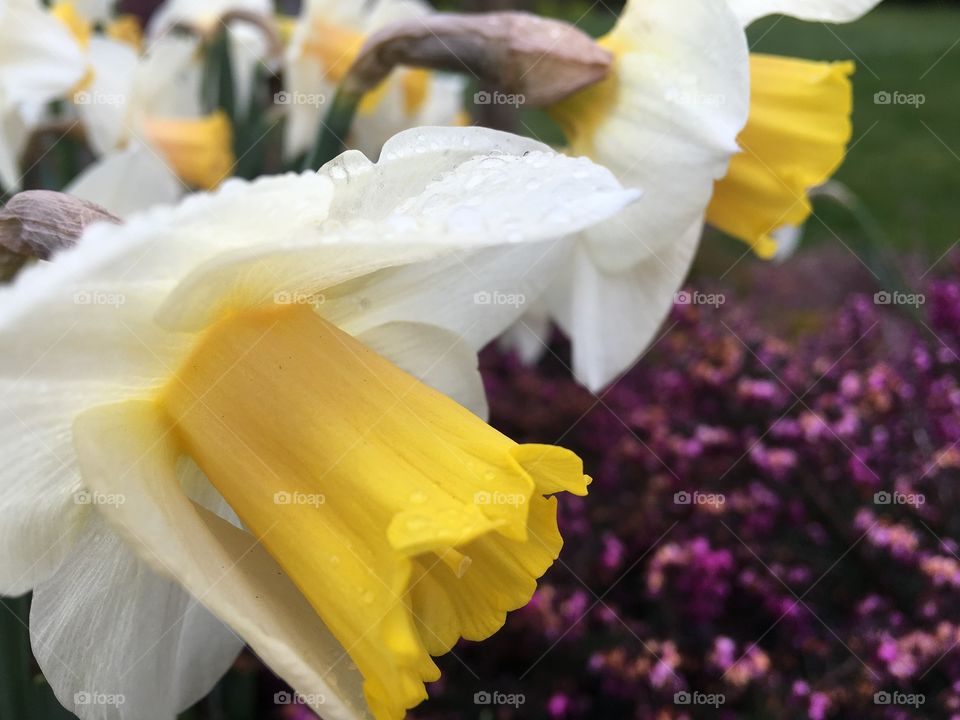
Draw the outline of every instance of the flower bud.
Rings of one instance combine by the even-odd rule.
[[[437,13],[388,26],[369,38],[344,82],[344,89],[352,93],[363,93],[377,86],[398,65],[417,66],[456,72],[468,71],[489,86],[510,94],[524,97],[526,105],[540,107],[552,104],[604,79],[612,66],[612,54],[594,42],[591,37],[568,23],[521,12],[502,12],[482,14]]]
[[[73,246],[80,237],[87,226],[95,222],[105,221],[119,224],[121,220],[100,206],[64,193],[43,190],[24,191],[14,196],[0,212],[0,250],[12,262],[19,257],[21,265],[27,258],[48,259],[59,250]]]

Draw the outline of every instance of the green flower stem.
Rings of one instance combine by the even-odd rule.
[[[889,237],[883,227],[860,197],[840,182],[834,180],[827,183],[813,193],[812,197],[829,199],[845,209],[857,220],[867,240],[857,250],[861,260],[873,274],[877,280],[877,285],[880,290],[909,294],[912,292],[902,267],[888,250],[891,246]],[[913,320],[918,322],[922,320],[922,314],[918,307],[907,305],[896,305],[899,309],[905,313]]]
[[[27,628],[29,605],[28,597],[24,596],[19,598],[0,598],[0,659],[0,718],[15,718],[19,720],[30,720],[31,716],[29,699],[30,689],[30,659],[29,634]]]
[[[353,122],[357,109],[362,98],[362,94],[349,91],[340,88],[335,96],[325,121],[321,126],[317,141],[304,163],[303,170],[318,170],[325,164],[339,155],[346,149],[344,144]]]
[[[206,61],[203,69],[202,86],[202,94],[208,111],[223,110],[233,122],[236,117],[236,96],[230,50],[230,39],[225,26],[210,40],[206,48]]]

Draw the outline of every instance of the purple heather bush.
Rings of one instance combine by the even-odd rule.
[[[560,442],[581,454],[595,480],[588,498],[564,499],[561,510],[565,549],[528,607],[511,615],[502,633],[482,645],[463,643],[443,662],[444,680],[432,687],[432,700],[413,715],[421,720],[485,717],[563,720],[594,718],[960,718],[960,444],[960,263],[941,263],[941,279],[925,284],[918,315],[905,306],[878,304],[865,278],[845,279],[822,291],[816,286],[854,268],[824,256],[778,268],[764,266],[743,292],[698,287],[702,293],[725,293],[721,306],[678,305],[664,327],[664,334],[642,361],[599,397],[579,389],[569,376],[567,350],[559,339],[537,367],[527,368],[511,353],[490,348],[482,359],[496,426],[519,441]],[[523,705],[474,705],[474,692],[523,694]],[[864,288],[831,299],[837,288]]]

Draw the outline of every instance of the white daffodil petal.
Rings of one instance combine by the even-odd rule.
[[[548,146],[532,139],[508,133],[481,128],[423,127],[401,132],[384,144],[378,161],[374,163],[359,151],[346,152],[323,167],[320,172],[338,182],[336,206],[331,209],[332,219],[346,222],[353,217],[380,219],[395,211],[399,198],[411,198],[421,194],[431,184],[466,161],[486,155],[503,156],[519,156],[528,153],[552,153]],[[363,181],[383,189],[372,194],[357,178],[368,173],[373,175]],[[539,172],[542,177],[532,178],[532,183],[548,179],[546,172]]]
[[[10,103],[39,106],[49,101],[66,95],[67,91],[82,80],[85,70],[85,65],[81,48],[65,25],[51,15],[36,0],[8,0],[0,9],[0,96]]]
[[[79,533],[90,509],[79,494],[81,487],[80,476],[73,460],[70,419],[61,412],[64,406],[81,406],[95,393],[92,387],[87,388],[92,394],[63,387],[59,394],[59,404],[52,404],[43,398],[44,383],[24,378],[6,388],[0,396],[0,456],[5,457],[0,483],[0,595],[17,596],[46,580],[58,569]]]
[[[222,16],[229,12],[243,12],[264,17],[271,17],[273,13],[272,3],[268,0],[205,0],[201,3],[194,0],[167,0],[156,11],[151,18],[148,28],[151,37],[158,37],[169,31],[171,26],[181,23],[191,25],[205,32],[210,32],[218,29]]]
[[[175,468],[179,451],[168,422],[153,403],[128,403],[91,410],[77,420],[77,448],[84,475],[92,478],[91,489],[106,496],[121,494],[125,502],[102,505],[98,508],[114,529],[156,573],[175,579],[242,637],[269,666],[292,685],[327,720],[354,720],[368,717],[359,676],[340,644],[334,639],[302,595],[255,538],[190,502],[177,483]]]
[[[456,255],[444,255],[431,262],[422,262],[407,268],[394,268],[373,277],[327,289],[321,313],[351,333],[359,333],[386,322],[413,321],[427,317],[431,322],[460,334],[474,349],[480,349],[513,323],[524,313],[528,301],[541,295],[547,288],[564,256],[572,250],[572,240],[557,237],[550,240],[479,249]]]
[[[430,4],[421,0],[377,0],[368,4],[372,7],[366,11],[365,25],[372,31],[388,25],[424,15],[431,11]]]
[[[258,74],[262,70],[264,74],[270,74],[270,70],[266,63],[268,52],[268,41],[263,29],[247,23],[238,22],[228,25],[230,59],[233,70],[237,110],[245,115],[249,110]]]
[[[525,311],[523,316],[501,336],[500,345],[507,350],[516,352],[524,364],[531,365],[539,361],[548,350],[552,325],[549,305],[546,293],[532,303]]]
[[[325,288],[331,283],[345,282],[408,263],[419,263],[450,252],[450,245],[428,244],[351,243],[347,234],[327,234],[322,239],[306,233],[298,239],[263,250],[253,248],[226,254],[198,267],[169,295],[155,319],[173,331],[198,332],[225,312],[277,304],[312,304],[326,296]]]
[[[371,329],[357,336],[363,344],[428,385],[448,396],[483,419],[487,419],[489,410],[483,382],[479,372],[476,352],[456,334],[435,326],[420,323],[396,322]]]
[[[0,357],[0,417],[6,461],[0,468],[0,592],[19,593],[46,579],[59,567],[88,508],[76,499],[81,486],[71,441],[72,418],[83,409],[102,401],[140,395],[170,374],[168,364],[183,342],[142,319],[144,305],[156,304],[156,296],[147,285],[130,286],[91,278],[67,280],[58,272],[71,266],[68,261],[64,266],[39,266],[22,271],[11,291],[0,293],[0,335],[4,351]],[[29,279],[43,277],[50,285]]]
[[[804,234],[804,226],[786,225],[774,231],[772,235],[777,245],[777,250],[774,260],[779,263],[784,262],[793,257],[800,245]]]
[[[83,720],[170,720],[206,695],[230,667],[244,643],[177,584],[156,574],[135,555],[99,516],[94,516],[70,557],[55,577],[35,588],[30,619],[32,647],[45,676],[61,703]],[[102,502],[123,502],[123,496],[103,497]]]
[[[74,96],[74,101],[86,129],[87,136],[94,151],[98,154],[110,153],[121,147],[128,138],[128,129],[131,123],[131,116],[135,110],[133,106],[138,60],[137,52],[128,44],[96,35],[91,39],[88,55],[88,61],[92,70],[92,80],[89,86]]]
[[[242,297],[258,303],[306,301],[323,290],[323,314],[352,333],[395,321],[429,321],[463,335],[478,349],[519,316],[527,299],[533,300],[549,282],[549,268],[566,236],[613,215],[636,198],[636,193],[623,190],[608,171],[583,159],[572,159],[544,149],[538,144],[480,128],[429,128],[404,132],[385,146],[382,160],[375,166],[358,153],[349,153],[322,169],[319,177],[329,177],[336,186],[327,221],[316,231],[325,233],[326,242],[318,244],[307,223],[295,240],[262,249],[258,247],[225,256],[191,274],[166,302],[158,320],[172,328],[197,329]],[[385,270],[372,278],[376,262]],[[341,282],[330,283],[340,272]],[[398,266],[418,263],[408,270]]]
[[[0,290],[0,338],[17,323],[29,323],[28,314],[43,313],[50,334],[57,332],[58,319],[69,316],[64,322],[73,322],[76,306],[92,305],[80,314],[108,313],[112,306],[99,310],[105,298],[79,295],[74,303],[74,293],[86,289],[117,290],[128,288],[136,297],[110,297],[122,311],[135,300],[145,302],[161,298],[178,284],[194,267],[222,253],[246,247],[266,247],[274,237],[278,246],[308,229],[319,226],[327,216],[333,187],[327,178],[309,174],[266,177],[253,182],[229,181],[216,194],[196,194],[175,207],[154,208],[129,219],[123,226],[102,224],[89,228],[77,248],[58,254],[56,264],[27,269],[12,286]],[[140,322],[149,322],[156,307],[140,317]],[[59,325],[59,332],[66,332],[67,326]],[[0,358],[0,369],[6,366]],[[76,364],[76,354],[70,360]]]
[[[385,139],[406,128],[434,126],[459,126],[464,124],[464,108],[463,99],[468,83],[466,76],[442,72],[430,72],[422,70],[400,69],[390,76],[373,111],[358,113],[351,128],[351,145],[372,156],[379,154]]]
[[[117,3],[117,0],[71,0],[73,5],[82,17],[93,22],[106,22],[110,20],[114,12],[114,7]]]
[[[87,168],[65,189],[67,193],[98,204],[119,217],[126,217],[158,205],[171,204],[181,197],[186,189],[164,160],[159,157],[155,151],[141,144],[136,144],[125,150],[108,155]],[[130,182],[130,178],[136,178],[136,182]]]
[[[573,342],[573,369],[578,380],[591,391],[598,392],[637,361],[648,346],[673,304],[675,293],[682,283],[696,249],[700,226],[689,231],[685,240],[622,273],[603,273],[580,248],[573,257],[565,281],[567,287],[558,293],[553,305],[557,321]]]
[[[628,4],[615,29],[602,42],[616,54],[613,78],[561,104],[558,114],[563,124],[572,126],[571,152],[587,155],[610,168],[626,187],[641,188],[645,195],[619,218],[592,229],[588,234],[591,255],[607,273],[621,271],[650,256],[667,251],[703,215],[712,194],[714,182],[726,174],[730,157],[739,150],[735,139],[746,123],[749,107],[749,73],[747,39],[739,23],[725,3],[694,0],[651,2],[634,0]]]
[[[745,27],[759,18],[774,14],[782,14],[805,20],[837,23],[853,21],[863,16],[879,4],[880,0],[727,0],[730,6]]]
[[[292,158],[309,150],[317,140],[319,129],[328,108],[327,104],[333,100],[335,87],[326,81],[326,74],[322,66],[316,63],[297,59],[293,60],[288,58],[283,72],[285,91],[280,97],[288,100],[286,110],[287,121],[283,140],[285,158]]]
[[[29,131],[26,124],[16,110],[3,111],[2,89],[0,89],[0,187],[10,191],[19,190],[22,179],[19,169],[19,159],[25,148],[29,138]]]
[[[145,53],[141,58],[137,68],[134,97],[131,102],[135,123],[139,116],[171,117],[197,117],[203,114],[201,83],[201,66],[196,59],[202,51],[199,38],[168,33],[150,41]]]
[[[445,73],[434,73],[431,77],[427,95],[416,117],[416,126],[440,126],[459,125],[469,121],[469,116],[465,115],[463,98],[468,85],[468,78],[461,75]]]
[[[203,471],[190,456],[182,456],[177,463],[176,473],[183,491],[192,502],[229,522],[238,528],[243,529],[243,525],[236,513],[210,481]]]

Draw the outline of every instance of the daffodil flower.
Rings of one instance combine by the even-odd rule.
[[[67,97],[71,89],[83,80],[82,48],[65,26],[43,8],[37,0],[0,0],[0,186],[11,192],[21,187],[20,159],[32,130],[43,117],[46,104],[53,100]]]
[[[853,62],[820,62],[758,54],[750,54],[751,102],[748,123],[737,139],[742,151],[732,159],[727,175],[717,184],[707,214],[707,222],[751,246],[756,254],[768,260],[778,254],[782,242],[789,242],[813,212],[808,192],[828,180],[842,164],[852,133],[853,94],[850,79],[855,67]],[[876,5],[878,0],[823,0],[788,4],[769,0],[731,0],[731,6],[745,27],[758,17],[779,11],[812,20],[837,22],[855,20]]]
[[[222,30],[229,35],[229,49],[238,113],[246,113],[252,101],[258,70],[262,69],[272,75],[275,69],[273,60],[270,56],[271,45],[263,27],[272,22],[273,4],[270,0],[207,0],[203,3],[192,0],[165,0],[151,18],[148,29],[148,36],[153,39],[161,38],[174,27],[180,25],[189,27],[202,36],[209,37]]]
[[[644,198],[621,215],[587,233],[547,297],[548,311],[573,340],[574,369],[580,381],[596,391],[629,367],[651,342],[691,264],[706,219],[746,241],[764,255],[772,255],[772,234],[780,227],[799,224],[810,212],[805,190],[825,180],[841,161],[850,133],[850,66],[750,55],[743,26],[760,15],[778,11],[825,20],[851,20],[876,3],[853,0],[703,2],[699,0],[631,0],[612,31],[599,42],[614,54],[614,69],[608,79],[549,108],[567,135],[571,154],[588,156],[609,167],[627,186],[644,188]]]
[[[378,0],[368,3],[339,0],[306,0],[293,29],[284,64],[284,92],[279,97],[289,113],[284,145],[288,156],[294,156],[307,151],[316,142],[328,105],[332,102],[338,85],[352,65],[367,37],[381,27],[422,16],[430,11],[428,5],[418,0]],[[386,139],[404,129],[419,126],[464,124],[462,99],[465,83],[461,77],[420,69],[400,68],[365,98],[358,109],[347,144],[375,157]]]
[[[564,236],[610,217],[636,198],[600,166],[554,153],[534,142],[484,129],[412,130],[388,142],[377,165],[352,150],[317,173],[228,182],[215,194],[196,194],[173,208],[157,208],[119,225],[91,225],[76,248],[25,271],[0,296],[0,451],[0,592],[13,595],[32,589],[31,634],[35,655],[61,703],[83,718],[168,720],[206,694],[246,643],[326,719],[397,719],[427,696],[423,684],[440,676],[430,656],[446,653],[460,637],[481,640],[500,628],[508,611],[524,605],[561,548],[554,494],[588,489],[580,459],[559,447],[517,444],[483,423],[484,397],[473,348],[498,334],[522,312],[522,300],[498,298],[502,288],[537,290],[534,267]]]
[[[740,22],[726,3],[697,0],[629,1],[613,30],[599,42],[614,54],[614,67],[607,79],[548,109],[566,133],[570,154],[590,157],[610,168],[628,187],[643,187],[644,197],[622,214],[583,236],[546,297],[550,315],[573,340],[573,367],[578,379],[592,390],[600,389],[634,362],[649,343],[670,306],[692,260],[703,228],[703,218],[716,181],[726,174],[730,157],[739,150],[735,139],[746,122],[749,106],[748,47]]]
[[[97,33],[88,39],[86,54],[87,79],[72,98],[92,149],[106,167],[97,169],[104,182],[127,183],[129,178],[117,173],[124,163],[112,162],[115,153],[136,148],[140,153],[153,155],[163,161],[162,165],[153,164],[151,175],[142,176],[143,183],[154,188],[152,193],[159,201],[169,200],[170,177],[177,177],[184,183],[180,191],[189,187],[211,189],[228,177],[234,165],[231,123],[223,112],[204,113],[201,104],[201,66],[197,59],[199,44],[197,39],[169,34],[148,42],[143,54],[129,41]],[[144,189],[144,196],[152,194]]]

